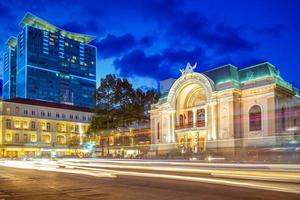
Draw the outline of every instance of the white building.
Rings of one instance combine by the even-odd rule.
[[[241,69],[231,65],[225,65],[203,73],[192,72],[196,66],[187,65],[186,69],[181,70],[182,74],[162,96],[157,104],[152,105],[151,112],[151,133],[152,149],[161,153],[180,148],[183,152],[189,150],[194,152],[201,151],[213,150],[222,148],[231,151],[236,147],[269,146],[277,145],[284,142],[279,136],[285,136],[294,139],[299,128],[300,120],[299,112],[295,108],[299,101],[299,91],[287,82],[283,80],[278,71],[272,64],[266,62],[260,64]]]

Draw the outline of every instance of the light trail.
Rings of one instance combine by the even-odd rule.
[[[255,168],[253,169],[259,168],[263,168],[273,170],[299,170],[300,172],[300,165],[298,164],[255,164],[227,163],[202,163],[196,162],[190,161],[192,162],[180,161],[182,162],[170,161],[166,160],[162,161],[157,161],[141,160],[135,161],[137,160],[117,160],[97,159],[98,160],[90,159],[83,160],[77,159],[65,159],[61,161],[82,162],[90,162],[90,163],[94,162],[109,163],[130,164],[146,164],[150,165],[157,164],[178,165],[183,166],[189,166],[210,167],[222,167],[231,168],[229,167],[236,168]]]
[[[92,170],[96,171],[98,170],[103,172],[103,171],[112,173],[116,175],[131,176],[141,177],[152,178],[159,178],[175,180],[188,181],[194,182],[205,183],[224,185],[228,186],[241,187],[255,189],[259,189],[282,192],[295,193],[300,194],[300,187],[292,187],[289,185],[288,187],[284,187],[284,185],[275,186],[277,185],[275,185],[258,182],[256,183],[252,182],[252,183],[236,180],[227,180],[208,178],[197,177],[185,176],[174,175],[164,174],[146,173],[140,172],[130,172],[124,171],[110,170],[106,170],[87,167],[76,167],[76,168],[88,170]]]
[[[121,169],[140,170],[157,171],[183,173],[189,173],[204,174],[211,175],[216,177],[229,178],[234,178],[238,177],[241,179],[264,180],[274,181],[289,182],[296,182],[300,183],[300,173],[290,173],[270,172],[266,172],[240,171],[236,170],[236,171],[208,169],[193,169],[174,167],[170,167],[156,166],[158,167],[150,166],[137,166],[123,165],[121,166],[117,165],[113,165],[105,163],[106,164],[94,163],[90,164],[86,163],[74,163],[67,161],[60,163],[67,165],[75,167],[83,167],[106,168]]]
[[[25,169],[30,169],[44,171],[60,172],[65,173],[77,174],[93,176],[97,177],[110,178],[114,178],[116,177],[114,174],[105,172],[100,174],[101,173],[94,173],[90,171],[86,171],[76,169],[73,167],[59,168],[62,166],[58,164],[53,162],[46,162],[41,164],[41,163],[25,161],[3,161],[5,162],[0,162],[0,166],[10,167],[14,168]]]
[[[181,181],[188,181],[202,183],[216,184],[236,187],[240,187],[266,190],[284,192],[295,193],[300,194],[300,173],[276,172],[271,172],[267,173],[262,171],[239,171],[231,169],[227,170],[205,169],[194,169],[184,168],[184,166],[143,166],[133,165],[134,163],[130,162],[131,165],[116,165],[119,163],[114,161],[115,165],[108,162],[98,163],[103,161],[98,160],[90,163],[86,161],[83,163],[78,162],[78,160],[69,160],[53,161],[42,160],[40,161],[4,161],[0,162],[0,165],[9,167],[47,171],[78,174],[92,176],[102,178],[115,178],[119,176],[124,176],[165,179]],[[134,161],[138,164],[142,164],[143,162]],[[205,174],[210,176],[206,177],[200,177]],[[192,175],[193,172],[196,176]],[[139,171],[133,171],[135,170],[141,170]]]

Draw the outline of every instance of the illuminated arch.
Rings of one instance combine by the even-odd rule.
[[[196,87],[199,86],[204,89],[204,92],[208,101],[211,99],[213,91],[215,90],[213,81],[203,74],[199,73],[190,73],[192,74],[187,74],[183,75],[178,79],[175,81],[170,90],[168,94],[167,101],[171,107],[175,108],[176,104],[176,99],[178,95],[178,93],[182,91],[184,87],[190,87],[193,89],[192,87]]]

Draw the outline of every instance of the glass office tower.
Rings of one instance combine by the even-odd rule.
[[[7,41],[6,43],[7,49],[3,57],[3,99],[10,99],[15,97],[16,95],[16,68],[17,62],[16,57],[16,53],[17,39],[14,37],[10,37]]]
[[[93,107],[92,95],[96,86],[96,47],[89,44],[95,38],[90,36],[69,32],[58,28],[53,25],[38,18],[30,13],[27,13],[20,24],[22,30],[19,34],[17,40],[17,52],[16,97],[42,100],[60,103],[89,107]]]

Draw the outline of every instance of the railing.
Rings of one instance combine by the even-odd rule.
[[[18,128],[14,127],[6,127],[6,129],[11,130],[27,131],[37,131],[37,128],[33,128],[35,129],[31,128],[26,128],[22,127]]]
[[[204,121],[199,121],[195,123],[182,123],[176,124],[175,130],[176,129],[181,129],[196,128],[204,128],[206,125]]]

